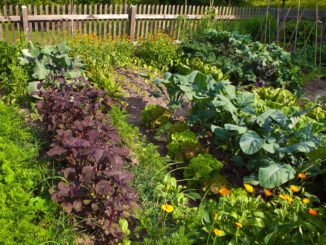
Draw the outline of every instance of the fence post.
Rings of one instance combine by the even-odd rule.
[[[130,6],[129,21],[129,32],[130,40],[133,41],[134,41],[135,37],[136,21],[136,6],[132,5]]]
[[[27,8],[26,6],[22,6],[22,12],[21,21],[23,26],[23,30],[25,37],[27,40],[28,42],[29,40],[29,33],[28,16]]]

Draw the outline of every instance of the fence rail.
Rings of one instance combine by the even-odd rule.
[[[304,10],[288,9],[263,8],[245,7],[215,7],[211,9],[207,6],[167,5],[140,5],[136,6],[120,5],[67,5],[57,6],[51,5],[29,6],[4,6],[0,14],[0,40],[5,40],[8,42],[15,42],[24,38],[35,42],[39,42],[43,45],[57,43],[72,35],[77,31],[83,34],[97,33],[102,39],[110,35],[115,39],[119,36],[128,35],[133,39],[137,36],[147,36],[150,34],[156,34],[160,28],[167,32],[172,32],[175,38],[179,38],[182,29],[195,30],[199,25],[198,21],[206,16],[208,12],[214,15],[214,20],[229,20],[250,18],[260,16],[274,16],[281,20],[286,20],[297,19],[299,15],[301,19],[306,19],[326,21],[326,11]],[[191,20],[191,24],[185,22],[184,18]]]

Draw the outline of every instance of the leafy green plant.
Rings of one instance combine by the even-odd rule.
[[[177,132],[171,135],[171,142],[167,145],[168,153],[172,158],[176,157],[177,154],[181,152],[181,148],[185,143],[186,145],[187,143],[186,148],[192,147],[195,145],[199,144],[196,134],[189,130],[185,130],[187,131]]]
[[[171,119],[171,115],[168,111],[168,110],[163,107],[159,105],[147,105],[144,109],[141,114],[141,123],[144,127],[148,128],[153,129],[160,127],[167,123]]]
[[[48,163],[44,161],[38,161],[39,155],[39,147],[36,143],[33,135],[31,129],[27,127],[22,115],[18,115],[18,109],[11,106],[7,106],[0,102],[0,198],[0,243],[5,244],[32,244],[45,242],[54,238],[54,233],[58,230],[51,223],[55,219],[58,208],[56,204],[50,199],[46,192],[45,186],[41,183],[50,170],[47,170]]]
[[[166,34],[160,32],[155,35],[148,38],[139,38],[136,48],[136,53],[135,51],[136,56],[146,64],[151,66],[156,67],[164,71],[166,71],[176,63],[179,61],[180,57],[179,53],[177,52],[178,46],[172,38]]]
[[[223,163],[219,161],[211,155],[207,153],[203,154],[200,154],[190,160],[190,162],[186,167],[184,171],[184,176],[186,179],[190,179],[187,183],[187,185],[191,188],[195,187],[202,186],[204,182],[211,179],[214,174],[217,174],[219,169],[223,167]]]
[[[322,135],[316,135],[313,126],[306,123],[304,115],[308,113],[313,107],[303,110],[297,109],[287,117],[280,109],[272,109],[266,105],[265,109],[256,111],[256,107],[259,102],[259,100],[254,93],[245,92],[239,89],[225,81],[216,82],[212,78],[197,71],[195,71],[187,75],[183,76],[178,74],[172,74],[168,73],[164,76],[169,80],[156,80],[156,85],[162,90],[161,85],[168,86],[168,88],[173,88],[172,93],[177,94],[179,98],[185,97],[190,101],[192,106],[188,120],[191,125],[199,125],[210,130],[215,135],[215,139],[217,146],[221,146],[225,145],[230,146],[232,158],[238,165],[246,164],[247,168],[253,173],[251,183],[260,184],[265,187],[273,187],[278,186],[294,178],[295,172],[295,168],[312,168],[304,154],[307,153],[321,145]],[[249,177],[244,180],[249,181]]]
[[[206,64],[210,64],[221,68],[222,72],[230,74],[230,80],[235,84],[266,86],[271,85],[275,87],[281,87],[300,93],[301,90],[300,85],[302,81],[300,80],[301,74],[300,69],[292,63],[290,54],[286,52],[281,48],[274,44],[263,44],[259,42],[253,42],[249,36],[241,35],[235,32],[216,31],[212,30],[205,33],[204,37],[191,41],[182,43],[181,47],[184,53],[184,57],[192,59],[197,57]]]
[[[63,77],[67,80],[77,78],[82,75],[85,71],[85,66],[82,60],[78,58],[73,58],[69,56],[70,47],[65,43],[59,44],[55,46],[48,46],[43,48],[30,42],[28,49],[23,49],[22,51],[23,55],[20,60],[20,64],[27,67],[28,73],[31,74],[29,78],[28,84],[27,91],[30,95],[34,92],[39,90],[38,86],[40,82],[53,82],[59,77]]]
[[[23,47],[23,44],[13,44],[2,41],[0,41],[0,88],[1,98],[5,103],[9,104],[16,101],[21,103],[25,97],[26,93],[27,81],[28,78],[27,73],[19,64],[19,59],[21,55],[21,51]]]

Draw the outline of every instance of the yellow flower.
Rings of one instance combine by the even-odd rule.
[[[174,211],[174,209],[172,205],[164,204],[161,206],[161,209],[167,212],[168,213],[170,213]]]
[[[216,228],[215,227],[214,231],[213,231],[216,236],[220,236],[222,232],[220,231],[222,230],[220,230]]]
[[[294,202],[294,199],[287,195],[286,196],[287,200],[290,202]]]
[[[248,184],[244,184],[244,188],[245,188],[247,192],[251,193],[255,191],[254,190],[253,186],[252,186]]]
[[[281,194],[279,194],[279,198],[284,199],[282,200],[287,200],[287,197]]]
[[[168,183],[166,186],[166,190],[169,190],[170,187]]]
[[[240,227],[241,229],[243,225],[239,222],[235,222],[236,225],[239,230]]]
[[[300,173],[299,172],[298,177],[302,179],[306,178],[306,174],[302,173]]]
[[[218,214],[216,212],[214,215],[214,219],[215,221],[218,217]]]
[[[294,192],[299,192],[300,190],[300,188],[294,185],[290,185],[290,189]]]
[[[302,202],[306,204],[310,203],[310,200],[308,198],[304,198],[303,197]]]

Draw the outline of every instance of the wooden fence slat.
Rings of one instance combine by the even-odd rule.
[[[12,38],[12,42],[14,43],[16,42],[15,33],[15,25],[12,21],[10,24],[11,26]],[[13,7],[11,4],[9,7],[9,12],[10,16],[11,16],[15,15],[13,13]]]
[[[67,21],[68,29],[68,37],[72,35],[72,21],[67,20],[69,21]],[[70,3],[68,6],[68,15],[71,15],[72,13],[72,7]]]
[[[77,24],[78,20],[72,20],[71,24],[72,26],[72,35],[76,35],[75,34],[77,28]],[[72,15],[75,16],[77,15],[77,6],[78,5],[74,4],[72,10]]]
[[[123,35],[125,36],[127,32],[127,20],[124,20],[123,23]],[[128,14],[128,6],[126,3],[124,6],[124,14]]]
[[[29,34],[29,40],[31,40],[32,42],[33,38],[33,30],[32,23],[30,22],[28,23],[29,27],[29,31],[28,36]],[[28,15],[32,15],[32,6],[30,5],[28,5]]]
[[[154,21],[155,20],[151,20],[150,22],[150,26],[149,35],[153,35]],[[155,5],[152,5],[151,9],[151,13],[154,14],[155,14]]]
[[[66,40],[66,24],[67,24],[65,20],[62,21],[62,26],[63,40]],[[65,15],[66,13],[66,5],[63,5],[62,8],[62,14]]]
[[[88,34],[91,34],[92,32],[92,22],[90,19],[88,22],[89,25]],[[87,14],[92,15],[92,5],[89,5],[89,13]]]
[[[5,29],[6,41],[9,42],[9,35],[8,22],[5,22]],[[3,16],[6,17],[7,17],[7,10],[6,6],[3,6]]]
[[[49,21],[46,21],[46,42],[48,46],[50,43],[50,32],[49,34],[50,30],[50,25]],[[45,7],[45,14],[48,15],[49,13],[49,9],[47,4]]]
[[[5,22],[5,28],[6,40],[9,44],[10,41],[9,32],[8,22]],[[7,7],[5,6],[3,6],[3,16],[6,17],[8,16],[7,11]]]
[[[99,38],[102,39],[102,34],[103,22],[101,19],[99,22]],[[103,7],[102,3],[99,7],[99,13],[101,16],[103,9]]]
[[[141,32],[141,36],[144,37],[145,35],[145,29],[146,21],[144,20],[142,20]],[[143,14],[146,14],[146,9],[147,5],[144,4],[143,7]]]
[[[34,22],[35,38],[35,42],[37,43],[39,42],[39,38],[38,34],[39,35],[38,31],[38,27],[39,23],[38,22]],[[37,5],[34,5],[34,11],[33,9],[34,15],[35,16],[39,15],[38,14],[38,10]]]
[[[174,28],[174,26],[175,20],[171,20],[170,23],[170,31],[169,32],[171,33],[169,33],[171,37],[173,36]],[[175,5],[172,5],[172,7],[171,14],[173,15],[177,14],[175,12]]]
[[[152,21],[154,22],[154,27],[153,34],[156,35],[158,30],[158,21],[156,20]],[[160,5],[158,3],[155,7],[155,12],[153,13],[158,14],[159,14],[159,9]]]
[[[166,20],[163,20],[163,24],[162,29],[164,33],[166,30],[166,23],[167,25]],[[168,9],[168,5],[165,5],[164,8],[164,13],[166,16]]]
[[[182,21],[181,18],[177,21],[177,28],[178,28],[177,32],[176,39],[180,39],[180,34],[182,25]],[[184,6],[182,5],[181,5],[179,14],[181,15],[179,16],[182,16],[184,10]]]
[[[16,23],[16,25],[18,38],[21,42],[21,36],[20,25],[20,21]],[[16,16],[20,16],[19,10],[19,6],[17,4],[15,7],[15,14]],[[0,30],[2,25],[0,22]]]
[[[119,34],[117,35],[122,36],[122,22],[123,21],[119,20]],[[121,16],[122,12],[122,9],[123,5],[120,5],[119,8],[119,13]]]
[[[110,19],[109,21],[109,33],[111,37],[112,35],[112,23]],[[112,14],[112,10],[113,6],[112,3],[109,8],[109,14]]]
[[[176,20],[174,21],[173,32],[173,38],[176,39],[177,34],[178,20]],[[175,14],[178,15],[179,15],[180,11],[179,13],[180,9],[180,5],[176,5],[176,7]]]
[[[87,21],[82,21],[83,29],[83,34],[86,35],[87,35]],[[87,6],[88,8],[87,4],[84,4],[83,13],[85,15],[87,15]]]
[[[107,24],[107,20],[104,20],[104,25],[103,34],[103,38],[106,39],[107,37],[107,26],[108,28]],[[104,14],[107,14],[108,12],[108,6],[109,5],[105,4],[104,9]]]
[[[2,22],[0,22],[0,39],[2,42],[3,38],[3,33]],[[0,18],[2,15],[1,10],[0,12]]]
[[[80,21],[82,20],[78,21],[78,35],[81,35],[82,31],[82,21]],[[78,14],[81,15],[82,15],[82,4],[79,4],[78,10]]]
[[[115,20],[113,20],[113,39],[116,39],[116,35],[117,21]],[[118,6],[116,4],[114,7],[114,14],[117,14],[118,10]]]
[[[41,45],[44,46],[44,24],[41,20],[40,24],[41,34]],[[43,15],[43,7],[42,3],[39,7],[40,11],[40,15]]]
[[[98,31],[97,24],[97,20],[95,20],[94,23],[94,34],[97,35]],[[98,14],[97,11],[97,5],[95,5],[94,8],[94,14],[93,12],[94,15]]]
[[[148,20],[147,19],[146,24],[145,36],[148,36],[149,32],[149,24],[150,20]],[[147,8],[147,14],[151,14],[151,5],[148,5]]]
[[[61,27],[61,22],[59,21],[55,24],[57,24],[57,40],[59,44],[61,41],[61,30],[60,25]],[[60,5],[57,5],[57,14],[60,14]]]
[[[52,31],[51,29],[52,35],[52,45],[55,45],[55,26],[56,22],[54,21],[52,21],[51,23]],[[54,5],[51,5],[51,14],[53,15],[55,14],[55,10]]]
[[[162,21],[160,20],[159,19],[158,26],[158,32],[163,29],[162,25]],[[160,9],[159,13],[162,14],[163,14],[164,9],[164,5],[160,5]]]
[[[136,24],[136,20],[137,6],[133,5],[130,6],[129,21],[129,37],[131,41],[134,41],[135,39]]]
[[[165,28],[166,31],[164,32],[169,33],[170,31],[170,22],[172,21],[168,20],[166,22],[166,30]],[[171,13],[171,7],[173,6],[169,5],[168,4],[167,14],[170,15]]]

